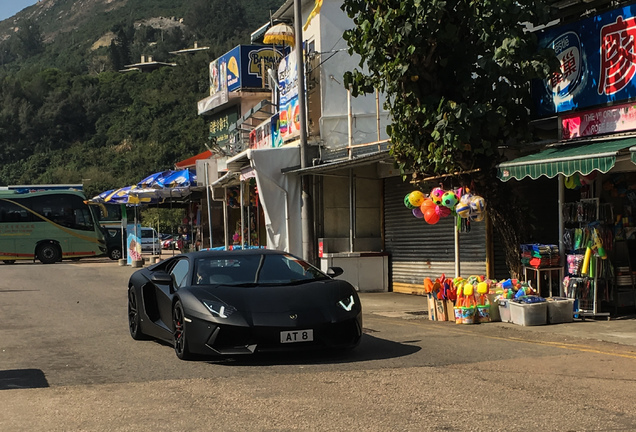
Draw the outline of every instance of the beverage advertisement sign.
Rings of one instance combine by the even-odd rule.
[[[636,39],[636,5],[629,5],[592,17],[566,25],[547,29],[539,33],[539,46],[552,48],[560,61],[560,70],[545,81],[536,80],[532,85],[532,94],[537,115],[541,117],[583,108],[629,100],[636,97],[636,52],[634,46]]]
[[[209,69],[210,83],[210,96],[225,90],[232,92],[241,88],[267,88],[267,69],[276,70],[283,55],[282,49],[277,47],[257,45],[239,45],[210,63]]]

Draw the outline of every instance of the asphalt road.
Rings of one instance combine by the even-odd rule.
[[[165,430],[280,431],[465,431],[536,431],[636,430],[636,384],[636,353],[632,347],[488,325],[460,326],[432,322],[415,313],[407,317],[370,307],[364,317],[365,334],[359,348],[347,354],[272,355],[186,362],[177,359],[171,346],[151,341],[135,342],[128,334],[126,310],[127,279],[134,270],[106,259],[99,259],[46,265],[30,263],[0,266],[0,431],[161,431]]]

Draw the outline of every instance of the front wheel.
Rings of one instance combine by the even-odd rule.
[[[58,246],[52,243],[44,243],[39,245],[36,252],[36,255],[39,261],[40,261],[44,264],[52,264],[61,260],[61,252]]]
[[[174,349],[176,354],[179,359],[184,360],[192,359],[193,357],[188,348],[187,335],[184,311],[181,302],[177,301],[174,306],[173,311],[173,325]]]

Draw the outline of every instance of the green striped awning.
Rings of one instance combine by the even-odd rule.
[[[616,163],[616,157],[620,150],[626,149],[636,144],[636,138],[630,137],[628,138],[590,142],[583,144],[575,145],[569,144],[547,148],[539,152],[521,157],[498,165],[498,179],[507,181],[513,178],[520,180],[526,177],[536,179],[542,176],[552,178],[559,174],[570,176],[577,172],[583,175],[587,175],[596,170],[606,174]],[[632,161],[635,155],[632,151]]]

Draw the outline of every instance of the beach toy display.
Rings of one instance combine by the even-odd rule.
[[[466,188],[460,188],[449,190],[445,190],[441,187],[437,187],[432,189],[428,195],[419,190],[415,190],[411,192],[404,197],[404,203],[407,208],[411,210],[413,215],[417,218],[423,219],[429,224],[435,224],[441,219],[452,215],[456,216],[465,221],[461,224],[468,224],[468,221],[475,222],[479,222],[485,220],[485,211],[486,205],[485,201],[482,197],[474,195]]]

